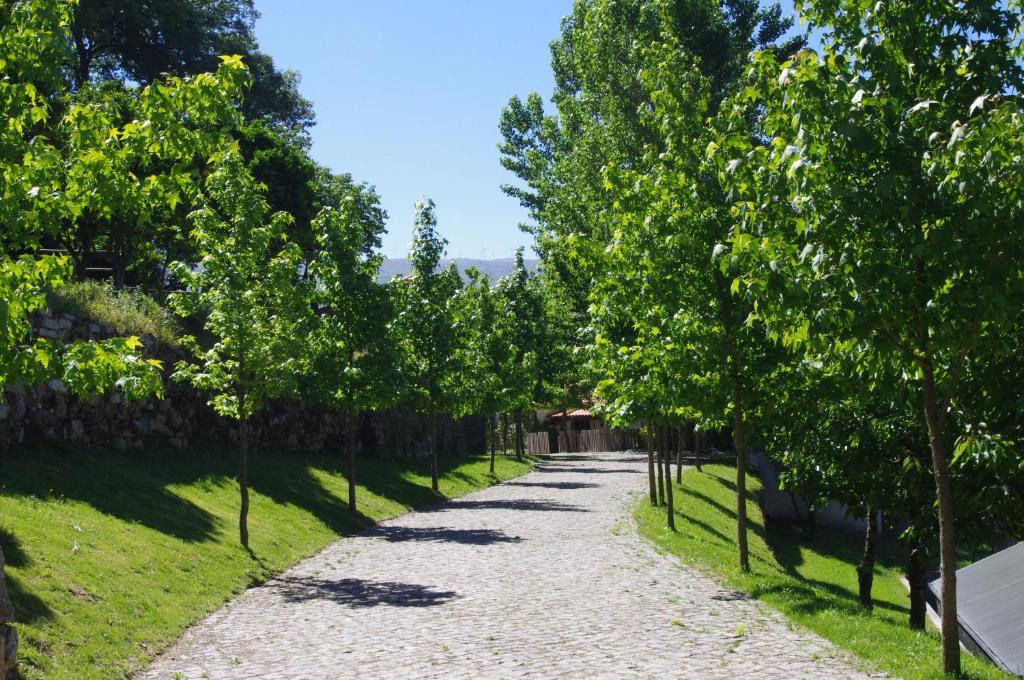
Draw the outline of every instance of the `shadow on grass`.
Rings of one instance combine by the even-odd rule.
[[[212,540],[215,528],[215,518],[207,511],[167,489],[168,485],[191,484],[205,477],[222,477],[229,473],[224,463],[212,457],[199,466],[182,453],[174,453],[158,456],[149,453],[96,455],[79,453],[37,454],[25,452],[6,459],[2,493],[43,499],[68,499],[83,502],[104,513],[131,522],[135,522],[185,541],[194,542]]]
[[[47,620],[53,618],[54,612],[46,602],[34,594],[25,589],[18,578],[8,574],[7,581],[8,591],[15,609],[17,622],[32,623],[41,620]],[[0,529],[0,547],[4,554],[6,564],[11,567],[22,567],[31,564],[31,559],[23,549],[16,536],[4,529]]]
[[[275,590],[287,602],[304,602],[318,600],[326,600],[354,608],[365,608],[378,606],[419,607],[442,605],[456,598],[458,594],[453,591],[443,591],[420,585],[395,582],[378,582],[360,579],[327,579],[309,576],[280,578],[269,582],[266,586]]]
[[[439,527],[420,528],[393,526],[382,527],[371,529],[366,535],[372,537],[380,537],[389,542],[402,542],[409,541],[451,543],[474,545],[486,545],[498,543],[514,543],[522,541],[520,537],[510,536],[499,530],[485,529],[454,529]]]
[[[858,592],[835,583],[805,576],[797,568],[805,564],[804,551],[811,550],[838,560],[848,567],[852,584],[856,582],[855,568],[861,558],[858,548],[858,535],[851,533],[819,528],[818,539],[808,546],[800,529],[791,522],[770,522],[764,538],[775,559],[776,566],[793,579],[807,586],[800,591],[792,591],[794,595],[799,595],[799,601],[795,601],[794,609],[807,614],[839,605],[849,613],[862,612]],[[909,615],[909,607],[897,605],[874,598],[873,607]],[[892,566],[896,560],[884,544],[875,562],[882,566]],[[825,592],[833,598],[823,598],[815,589]]]

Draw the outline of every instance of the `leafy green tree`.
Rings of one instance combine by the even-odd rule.
[[[465,410],[482,414],[486,419],[490,449],[490,472],[494,472],[496,445],[496,416],[504,410],[502,375],[509,367],[511,352],[499,323],[503,310],[502,301],[491,284],[488,276],[471,267],[467,271],[468,283],[460,292],[455,309],[455,329],[459,339],[457,351],[462,369],[461,394]]]
[[[239,120],[236,107],[243,88],[249,81],[248,71],[237,57],[224,57],[217,72],[197,75],[187,80],[170,77],[140,89],[128,90],[111,86],[89,88],[76,96],[56,131],[61,142],[61,172],[50,173],[40,191],[53,198],[46,204],[52,237],[70,253],[81,277],[87,254],[103,245],[114,255],[115,284],[123,284],[126,269],[163,233],[163,227],[178,205],[191,203],[208,159],[229,143],[231,130]],[[158,254],[148,250],[149,261]]]
[[[513,272],[501,278],[497,285],[497,293],[501,301],[502,313],[499,322],[499,332],[505,340],[511,353],[511,364],[501,376],[504,407],[514,415],[515,439],[514,447],[517,458],[523,457],[523,411],[534,404],[542,384],[537,372],[537,359],[542,337],[538,326],[542,322],[543,302],[540,291],[524,266],[523,247],[516,250]]]
[[[148,84],[163,78],[165,74],[186,77],[213,70],[218,56],[228,54],[242,55],[252,74],[253,84],[242,108],[248,121],[265,120],[281,128],[305,130],[312,126],[314,119],[312,104],[298,93],[299,76],[295,72],[278,70],[269,56],[260,52],[254,33],[255,22],[259,15],[252,0],[173,0],[127,3],[116,0],[81,0],[73,5],[68,70],[76,90],[91,82],[110,80]]]
[[[438,234],[434,201],[427,199],[417,203],[412,244],[409,256],[413,271],[410,277],[396,281],[398,308],[397,327],[406,377],[407,397],[414,410],[428,415],[430,423],[430,445],[432,489],[438,493],[437,422],[438,413],[450,405],[448,387],[457,365],[457,359],[453,351],[456,341],[452,323],[455,295],[463,284],[454,263],[444,270],[438,270],[448,242]]]
[[[220,159],[205,188],[207,205],[191,214],[192,236],[202,257],[200,268],[176,262],[173,270],[185,288],[168,299],[175,312],[184,317],[205,313],[204,332],[214,340],[211,348],[202,347],[190,336],[182,343],[195,357],[178,363],[174,378],[211,394],[210,404],[219,415],[238,421],[240,509],[239,530],[241,544],[248,549],[248,488],[249,420],[271,398],[294,394],[305,355],[303,337],[309,323],[309,294],[300,278],[301,250],[284,236],[291,218],[285,213],[270,214],[266,199],[237,153],[229,153]]]
[[[763,113],[762,144],[721,154],[725,173],[733,176],[737,219],[732,248],[759,250],[759,260],[812,294],[803,296],[806,307],[783,307],[780,315],[795,337],[822,334],[836,341],[863,340],[887,362],[895,362],[917,395],[922,421],[927,427],[939,514],[943,655],[946,672],[959,672],[956,590],[955,490],[949,465],[963,449],[953,444],[980,424],[959,416],[965,371],[999,355],[1021,321],[1020,305],[1024,254],[1022,195],[1018,181],[1023,125],[1017,94],[1022,88],[1019,3],[977,2],[953,5],[939,0],[872,4],[848,0],[810,0],[800,4],[806,18],[826,31],[821,53],[806,51],[779,65],[773,55],[760,55],[754,63],[755,80],[744,94]],[[997,458],[1002,450],[991,442],[985,447]]]
[[[641,81],[648,47],[668,41],[698,58],[714,103],[720,100],[729,85],[742,73],[750,49],[775,45],[791,26],[776,2],[762,9],[757,0],[576,0],[571,14],[563,21],[561,35],[551,45],[557,116],[545,115],[542,98],[533,92],[524,100],[514,96],[501,114],[501,163],[523,183],[502,188],[530,210],[533,223],[524,227],[537,237],[537,248],[551,275],[556,276],[569,299],[577,302],[579,318],[585,318],[589,283],[615,228],[607,213],[613,199],[605,189],[602,168],[615,164],[641,169],[664,142],[656,121],[641,114],[649,108],[648,92]],[[795,39],[778,47],[787,54],[801,43]]]
[[[383,227],[381,222],[367,223],[354,195],[337,210],[326,207],[313,221],[312,227],[317,236],[318,254],[311,264],[309,273],[315,284],[313,299],[318,314],[313,332],[309,336],[309,357],[313,390],[309,396],[344,413],[346,420],[346,439],[344,448],[348,463],[348,501],[350,511],[356,512],[356,425],[359,412],[386,404],[393,393],[397,357],[392,338],[393,309],[386,289],[376,281],[383,257],[377,252]]]
[[[144,359],[137,353],[141,343],[134,337],[95,342],[76,342],[66,346],[33,336],[29,315],[46,307],[46,293],[59,286],[71,274],[66,258],[36,257],[28,254],[12,259],[10,250],[33,254],[52,219],[73,211],[74,201],[49,191],[64,170],[52,141],[41,133],[51,122],[50,96],[61,91],[58,67],[70,20],[68,5],[51,0],[24,0],[4,4],[0,10],[0,112],[6,124],[0,128],[0,220],[5,226],[0,242],[4,248],[0,253],[0,389],[13,382],[34,383],[59,377],[71,391],[79,395],[119,388],[130,400],[163,391],[159,362]],[[6,676],[17,660],[6,656],[14,635],[8,624],[15,618],[4,575],[4,556],[0,550],[0,674]],[[92,154],[101,159],[106,152],[103,139],[95,140]],[[114,130],[140,141],[135,130]],[[67,118],[79,113],[72,109]]]

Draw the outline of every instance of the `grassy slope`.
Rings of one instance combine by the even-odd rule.
[[[231,452],[230,453],[103,456],[45,454],[4,459],[0,493],[0,541],[8,562],[8,577],[18,615],[22,647],[22,671],[30,678],[123,678],[177,638],[185,628],[240,591],[322,548],[340,533],[350,533],[375,520],[396,516],[411,508],[440,500],[431,491],[426,461],[359,461],[361,519],[355,520],[346,508],[347,485],[339,458],[289,455],[257,455],[250,464],[253,495],[250,516],[252,556],[239,547],[237,536],[238,490],[232,476],[236,458]],[[442,458],[441,492],[450,498],[493,484],[485,458]],[[496,478],[505,479],[527,472],[528,465],[499,458]]]
[[[683,487],[676,486],[677,534],[665,529],[664,508],[652,508],[646,499],[638,507],[637,516],[642,533],[675,555],[717,575],[727,583],[762,600],[794,620],[890,674],[913,679],[942,677],[940,643],[934,631],[916,633],[907,627],[909,601],[907,591],[900,581],[902,558],[893,542],[880,542],[873,591],[876,606],[870,614],[858,607],[855,565],[860,561],[863,543],[860,535],[819,529],[812,545],[800,542],[800,532],[790,525],[770,525],[767,536],[761,511],[755,501],[761,481],[750,477],[747,507],[751,525],[749,537],[751,574],[739,572],[735,544],[735,467],[723,465],[705,465],[701,474],[692,469],[685,473]],[[963,666],[969,678],[1009,678],[1003,672],[965,653]]]

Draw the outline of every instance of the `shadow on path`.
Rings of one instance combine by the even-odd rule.
[[[526,499],[522,500],[498,499],[494,500],[456,500],[430,508],[425,508],[419,512],[438,512],[461,509],[496,509],[565,512],[591,512],[588,509],[555,501]]]
[[[507,486],[530,487],[536,487],[558,489],[568,489],[566,490],[576,489],[595,488],[601,485],[595,483],[579,482],[525,482],[513,481],[504,483]]]
[[[646,471],[639,468],[599,468],[575,466],[545,465],[537,466],[536,472],[558,472],[569,473],[592,474],[616,474],[627,473],[638,474],[642,472],[646,475]]]
[[[439,527],[420,528],[416,527],[387,526],[375,528],[364,533],[368,537],[380,537],[389,542],[420,541],[425,542],[448,542],[472,545],[486,545],[498,543],[508,543],[521,542],[521,538],[517,536],[510,536],[499,530],[485,529],[455,529]]]
[[[441,591],[425,586],[395,582],[377,582],[360,579],[343,579],[335,580],[312,577],[287,577],[274,580],[268,584],[288,602],[299,603],[317,600],[329,601],[355,608],[375,607],[380,605],[402,607],[423,607],[443,604],[457,597],[455,591]]]

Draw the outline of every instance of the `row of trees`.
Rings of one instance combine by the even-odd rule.
[[[260,71],[248,68],[249,57],[228,56],[217,59],[213,71],[190,73],[193,64],[211,65],[209,60],[185,58],[168,46],[173,68],[139,66],[134,60],[153,56],[117,40],[87,37],[88,13],[103,7],[162,25],[150,12],[223,8],[225,25],[238,26],[229,8],[252,3],[188,2],[129,8],[120,3],[20,0],[0,6],[0,114],[6,122],[0,133],[0,385],[59,380],[78,395],[118,389],[132,399],[161,394],[166,373],[158,361],[144,359],[135,337],[64,345],[34,336],[29,315],[46,307],[46,294],[72,278],[79,260],[46,253],[56,239],[91,239],[108,247],[122,234],[133,243],[153,249],[179,284],[168,298],[169,306],[204,331],[181,341],[191,358],[172,368],[172,377],[208,392],[214,410],[238,423],[241,543],[247,546],[249,420],[270,399],[287,396],[324,404],[349,416],[343,448],[349,457],[349,508],[356,512],[355,415],[364,410],[403,402],[430,418],[433,488],[438,489],[436,422],[438,414],[500,413],[520,414],[540,395],[561,395],[565,388],[535,378],[539,362],[571,366],[557,332],[570,332],[566,323],[546,323],[545,316],[558,317],[563,300],[549,294],[539,278],[529,274],[518,251],[514,273],[493,285],[486,277],[471,271],[467,286],[454,268],[439,269],[446,243],[439,234],[431,200],[417,205],[411,276],[381,286],[377,280],[385,215],[373,190],[346,177],[318,171],[318,190],[303,198],[295,213],[280,209],[284,200],[260,180],[263,167],[243,131],[258,118],[245,94],[260,83]],[[0,651],[14,616],[3,578],[3,555],[0,551]],[[264,117],[257,121],[280,134],[300,134],[304,126]],[[77,47],[78,69],[67,67],[70,45]],[[93,31],[120,29],[93,21]],[[154,28],[164,41],[177,34]]]
[[[997,2],[806,0],[796,3],[801,16],[822,33],[820,48],[808,49],[802,39],[784,39],[791,25],[777,5],[761,8],[755,0],[579,0],[552,47],[557,115],[546,115],[540,98],[513,99],[502,115],[502,162],[523,181],[506,190],[529,208],[543,261],[565,287],[575,291],[592,380],[611,422],[696,423],[700,429],[731,429],[736,451],[738,559],[747,570],[745,456],[750,445],[764,446],[784,467],[784,481],[814,503],[837,498],[871,522],[860,577],[862,602],[869,606],[877,512],[907,518],[913,587],[912,625],[923,627],[923,560],[936,544],[940,561],[944,667],[959,671],[955,578],[958,527],[971,545],[1020,535],[1024,481],[1021,455],[1020,354],[1024,245],[1022,75],[1021,4]]]

